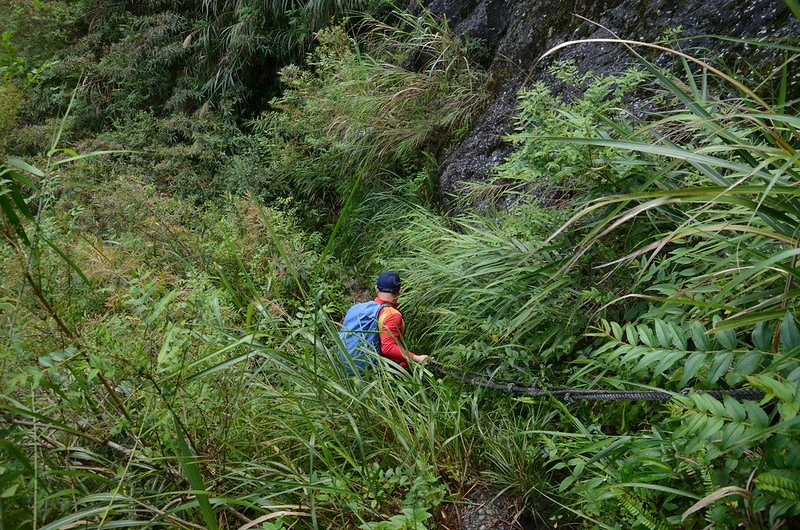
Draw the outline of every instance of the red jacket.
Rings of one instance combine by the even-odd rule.
[[[397,304],[380,298],[375,298],[374,301],[380,304],[392,304],[381,309],[378,315],[378,328],[381,338],[381,352],[382,356],[386,357],[406,368],[408,367],[408,358],[404,351],[400,345],[404,329],[404,321],[402,315],[397,308]],[[413,354],[405,350],[409,356]]]

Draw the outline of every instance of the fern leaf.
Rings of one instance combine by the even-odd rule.
[[[775,494],[786,499],[800,501],[800,470],[788,469],[773,469],[759,475],[755,480],[757,487],[763,491]]]
[[[647,511],[646,510],[644,505],[640,502],[624,496],[620,496],[619,499],[625,512],[634,517],[637,523],[640,524],[649,530],[666,530],[666,526],[661,523],[663,522],[657,520],[654,515]]]

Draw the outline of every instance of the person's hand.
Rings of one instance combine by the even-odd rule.
[[[418,355],[414,354],[412,358],[413,361],[418,363],[422,363],[429,359],[429,355]]]

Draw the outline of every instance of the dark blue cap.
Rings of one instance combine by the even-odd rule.
[[[376,284],[378,291],[395,294],[399,293],[401,286],[401,281],[400,277],[397,273],[390,271],[386,271],[379,274]]]

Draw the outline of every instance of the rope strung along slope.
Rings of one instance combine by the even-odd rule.
[[[504,391],[519,395],[531,397],[553,397],[567,403],[578,401],[666,401],[674,397],[675,393],[656,390],[592,390],[541,385],[527,386],[517,381],[494,378],[475,372],[466,371],[457,367],[445,365],[435,360],[431,359],[428,364],[433,371],[444,377],[450,377],[470,386]],[[764,396],[763,392],[754,388],[743,388],[730,390],[693,390],[696,392],[706,394],[718,399],[728,396],[740,400],[761,400]],[[681,390],[680,395],[686,395],[694,389]]]

